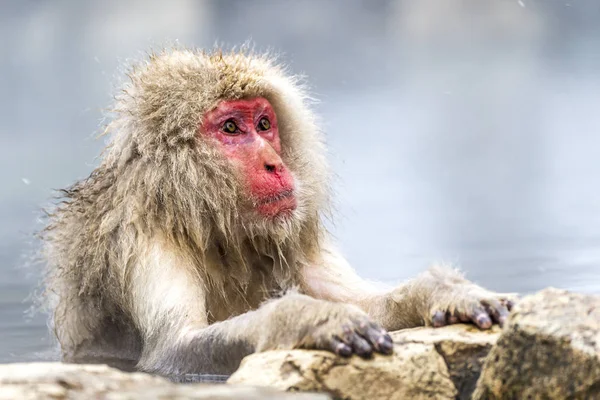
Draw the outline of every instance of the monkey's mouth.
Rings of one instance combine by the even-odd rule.
[[[293,198],[293,190],[289,189],[281,192],[275,195],[270,196],[260,199],[259,204],[258,202],[259,205],[272,204],[291,197]]]
[[[285,190],[275,195],[263,197],[257,202],[257,211],[261,214],[268,217],[273,217],[291,212],[295,210],[297,206],[297,201],[293,190]]]

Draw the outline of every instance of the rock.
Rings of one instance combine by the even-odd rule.
[[[466,325],[457,325],[443,328],[419,328],[392,333],[395,343],[394,354],[390,356],[375,355],[372,360],[364,360],[356,356],[348,359],[339,357],[329,352],[297,350],[289,351],[273,351],[254,354],[245,358],[240,367],[229,379],[227,383],[246,384],[270,387],[290,391],[320,391],[328,393],[336,398],[353,399],[445,399],[468,398],[477,380],[483,359],[499,335],[499,330],[483,332]]]
[[[13,399],[23,400],[36,399],[111,399],[115,400],[134,399],[211,399],[218,400],[225,399],[256,400],[261,399],[276,400],[326,400],[327,396],[320,394],[301,394],[283,393],[262,388],[236,386],[220,384],[202,384],[178,385],[170,382],[166,379],[142,373],[128,373],[102,365],[84,365],[53,363],[0,364],[0,400]]]
[[[497,325],[487,331],[482,331],[472,325],[454,325],[436,329],[428,328],[416,328],[392,333],[394,342],[401,346],[411,342],[432,344],[445,361],[451,378],[458,392],[458,399],[470,399],[480,375],[485,358],[490,351],[500,335],[501,330]]]
[[[247,357],[243,362],[241,368],[230,377],[228,383],[253,384],[292,391],[320,391],[330,393],[334,398],[353,399],[401,399],[412,398],[451,399],[455,397],[456,392],[443,361],[431,345],[412,344],[404,349],[403,353],[388,357],[377,356],[372,360],[363,360],[359,358],[348,359],[340,358],[329,352],[315,351],[274,351],[262,353]]]
[[[474,395],[474,399],[600,399],[600,296],[593,296],[570,293],[564,290],[546,289],[536,294],[523,298],[516,306],[509,319],[508,324],[495,346],[488,355]]]

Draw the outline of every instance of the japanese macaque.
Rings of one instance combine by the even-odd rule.
[[[436,326],[469,321],[484,329],[505,321],[512,303],[507,297],[474,285],[452,269],[437,267],[398,287],[383,290],[360,278],[334,247],[321,220],[329,207],[328,168],[322,134],[309,107],[309,98],[302,86],[270,57],[249,52],[213,53],[178,49],[154,55],[129,71],[130,79],[115,101],[114,118],[106,129],[112,138],[97,168],[87,178],[62,191],[62,200],[49,214],[49,223],[43,234],[48,268],[45,290],[52,301],[54,330],[66,361],[81,362],[98,361],[165,375],[192,373],[231,374],[247,354],[273,349],[327,349],[340,355],[368,357],[374,352],[390,354],[394,347],[387,331],[426,325]]]

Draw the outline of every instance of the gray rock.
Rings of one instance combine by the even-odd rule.
[[[474,395],[474,399],[600,399],[600,297],[570,293],[564,290],[546,289],[536,294],[526,297],[519,302],[509,319],[508,325],[487,358]]]
[[[229,383],[258,385],[291,391],[322,391],[339,398],[358,400],[365,399],[445,399],[468,398],[473,389],[485,356],[499,335],[499,330],[481,332],[472,326],[456,325],[439,329],[419,328],[392,333],[395,343],[394,354],[390,356],[375,355],[372,360],[364,360],[356,356],[349,359],[338,357],[329,352],[297,350],[289,351],[276,351],[254,354],[245,358],[240,367],[229,379]]]
[[[225,399],[254,400],[263,399],[274,400],[279,399],[288,400],[326,400],[327,396],[320,394],[301,394],[283,393],[272,390],[247,386],[236,386],[220,384],[203,384],[177,385],[162,378],[142,373],[128,373],[102,365],[82,365],[55,363],[0,364],[0,400],[15,399],[21,400],[38,399],[106,399],[114,400],[137,399],[209,399],[220,400]]]
[[[450,377],[458,392],[458,399],[470,399],[480,375],[485,358],[500,335],[500,328],[496,325],[490,330],[482,331],[472,325],[454,325],[436,329],[428,328],[419,328],[393,332],[392,336],[396,345],[400,347],[412,342],[430,344],[434,345],[436,350],[443,358],[449,371]]]

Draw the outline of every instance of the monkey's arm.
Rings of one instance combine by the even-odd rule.
[[[253,352],[276,348],[289,349],[299,347],[331,350],[346,356],[353,354],[368,356],[374,351],[389,353],[393,347],[391,339],[381,327],[371,321],[366,314],[357,307],[319,300],[295,292],[265,303],[256,310],[219,322],[209,325],[205,300],[206,292],[191,263],[155,244],[149,247],[145,258],[133,267],[131,279],[130,310],[143,341],[142,355],[138,364],[138,369],[168,375],[177,375],[187,373],[207,373],[230,374],[237,368],[242,358]]]
[[[488,329],[494,322],[503,324],[512,305],[514,295],[493,293],[467,280],[457,271],[447,267],[434,267],[411,280],[394,288],[386,288],[360,278],[343,257],[335,250],[327,246],[323,251],[320,262],[307,266],[304,271],[304,292],[317,298],[354,304],[366,311],[369,316],[388,330],[395,330],[420,326],[440,326],[461,322],[472,322],[481,328]]]

